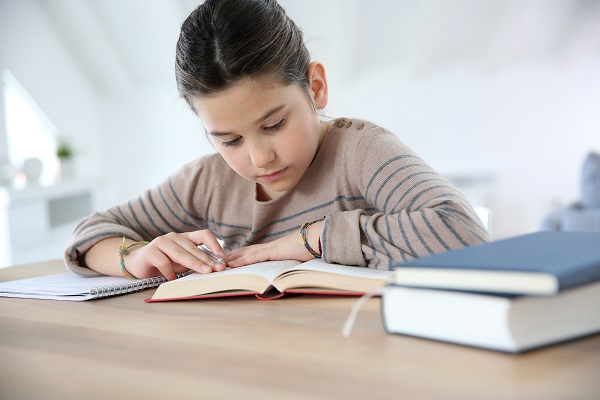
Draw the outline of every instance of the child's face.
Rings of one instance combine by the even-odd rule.
[[[218,151],[233,170],[246,179],[259,184],[259,197],[273,199],[291,189],[298,183],[313,160],[319,146],[327,131],[327,125],[320,121],[311,101],[305,91],[295,84],[283,86],[266,79],[246,79],[235,85],[208,97],[198,98],[193,101],[194,108],[202,121],[210,139]]]

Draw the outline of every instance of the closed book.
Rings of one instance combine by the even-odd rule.
[[[563,291],[554,296],[516,296],[406,287],[387,285],[382,292],[381,308],[384,327],[388,333],[407,335],[506,352],[517,353],[600,332],[600,281]]]
[[[394,266],[393,283],[401,286],[526,295],[555,295],[562,291],[600,280],[600,233],[551,231],[553,232],[537,232],[488,243],[458,249],[402,263]]]

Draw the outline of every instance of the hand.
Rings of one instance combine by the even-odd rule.
[[[156,238],[147,245],[132,248],[124,259],[127,270],[138,278],[144,278],[156,276],[160,273],[170,280],[176,279],[176,273],[187,271],[191,269],[199,273],[208,273],[225,269],[223,265],[218,264],[196,246],[204,244],[221,257],[225,255],[214,234],[209,230],[200,230],[195,232],[177,233],[170,233]]]
[[[233,268],[265,261],[288,260],[308,261],[314,258],[305,247],[302,241],[299,231],[294,232],[268,243],[248,246],[235,250],[227,255],[226,258],[229,266]],[[324,222],[320,221],[309,226],[307,230],[307,239],[310,246],[318,252],[318,241]]]

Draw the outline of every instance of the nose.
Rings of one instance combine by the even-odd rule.
[[[250,156],[253,165],[257,168],[264,168],[270,164],[275,158],[275,152],[271,145],[267,142],[262,142],[256,143],[251,147]]]

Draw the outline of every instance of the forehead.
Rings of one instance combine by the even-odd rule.
[[[221,125],[230,125],[236,122],[242,122],[259,118],[266,110],[283,105],[292,104],[304,93],[296,84],[284,85],[267,78],[245,78],[225,89],[208,96],[196,97],[192,100],[194,109],[207,128],[226,128],[226,126],[221,127]]]

